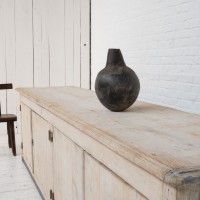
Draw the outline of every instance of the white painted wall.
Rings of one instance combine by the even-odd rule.
[[[90,0],[0,0],[0,83],[13,83],[14,88],[21,87],[34,87],[57,86],[74,85],[78,87],[86,88],[90,88],[90,38],[90,29],[89,25],[90,21]],[[2,104],[2,113],[18,113],[19,106],[19,98],[17,94],[13,89],[6,91],[0,91],[0,100]],[[0,132],[6,132],[6,126],[0,123]]]
[[[198,0],[141,0],[92,0],[92,79],[92,88],[94,88],[94,84],[97,73],[105,66],[106,60],[106,56],[108,48],[121,48],[126,64],[134,70],[138,74],[141,84],[141,91],[139,97],[140,100],[160,104],[194,113],[200,113],[200,1]]]

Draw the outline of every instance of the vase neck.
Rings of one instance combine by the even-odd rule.
[[[120,66],[126,66],[126,64],[125,63],[121,52],[120,49],[109,49],[108,51],[107,60],[106,67],[113,66],[113,65]]]

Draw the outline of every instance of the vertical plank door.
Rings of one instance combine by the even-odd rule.
[[[103,165],[89,155],[89,154],[85,153],[85,199],[88,200],[141,200],[148,200],[140,194],[133,188],[116,175]]]
[[[83,200],[83,150],[69,139],[56,129],[54,129],[53,153],[53,157],[54,184],[54,193],[55,199],[62,200]]]
[[[66,73],[66,84],[67,86],[71,86],[74,85],[74,64],[74,26],[73,16],[74,14],[74,1],[72,0],[65,0],[65,55]]]
[[[53,187],[53,183],[52,160],[52,143],[49,139],[49,130],[53,130],[52,129],[51,125],[47,123],[44,119],[37,115],[36,113],[32,112],[32,121],[33,141],[33,153],[34,161],[33,159],[34,165],[34,176],[37,183],[43,195],[46,200],[50,199],[50,189],[51,191]]]
[[[90,87],[90,0],[65,0],[65,54],[66,76],[66,85],[79,87],[89,89]]]
[[[81,42],[81,0],[73,0],[74,2],[74,11],[73,15],[74,25],[74,59],[74,86],[79,87],[81,86],[81,58],[80,60],[81,52],[80,46]]]
[[[31,121],[31,109],[22,103],[21,104],[21,121],[22,121],[21,125],[22,137],[23,149],[22,151],[24,160],[25,160],[31,172],[33,172],[33,165],[32,158],[33,160],[32,143],[32,138]]]
[[[90,0],[82,0],[81,3],[81,73],[81,88],[90,89]]]
[[[0,0],[0,83],[5,83],[7,82],[6,77],[7,77],[6,72],[6,63],[5,56],[6,58],[5,45],[5,2],[4,0]],[[6,113],[6,108],[7,100],[6,102],[7,96],[7,91],[5,90],[0,90],[0,97],[1,111],[2,113]],[[0,133],[6,133],[6,123],[0,123]]]
[[[5,45],[5,49],[6,69],[7,83],[12,83],[14,88],[15,88],[15,69],[16,65],[15,52],[15,17],[14,13],[15,5],[15,1],[13,0],[6,0],[5,3],[5,40],[6,38]],[[16,113],[16,91],[13,89],[14,90],[7,90],[7,113],[17,114]]]

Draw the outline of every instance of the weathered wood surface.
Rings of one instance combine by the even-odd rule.
[[[90,200],[106,200],[104,199],[113,200],[143,200],[147,200],[145,197],[140,194],[133,188],[125,182],[119,177],[112,173],[112,171],[111,171],[96,160],[86,153],[85,154],[85,199]]]
[[[90,88],[90,0],[4,0],[0,0],[0,83],[13,83],[13,87],[38,87],[74,85],[84,88]],[[0,91],[0,100],[2,104],[2,113],[9,113],[18,114],[19,112],[15,106],[19,104],[19,100],[15,90]],[[6,124],[0,124],[0,133],[6,133]],[[19,118],[17,127],[20,127],[20,118]]]
[[[75,200],[83,200],[84,198],[84,190],[83,192],[84,187],[83,182],[84,176],[83,155],[83,149],[82,149],[70,140],[64,135],[59,131],[56,129],[54,129],[53,155],[53,175],[54,189],[55,199],[62,200],[66,199]]]
[[[131,162],[146,170],[146,171],[169,184],[174,185],[174,180],[176,186],[176,179],[170,171],[180,169],[185,171],[190,170],[190,174],[199,170],[200,162],[199,143],[200,145],[200,116],[183,112],[168,108],[138,101],[129,109],[125,112],[115,113],[111,112],[103,107],[98,101],[94,92],[87,90],[80,89],[72,87],[55,87],[57,88],[23,89],[17,89],[21,94],[29,99],[47,109],[54,114],[95,139],[125,158]],[[191,178],[190,183],[199,181],[199,175],[195,178]],[[180,172],[179,177],[187,178]]]
[[[34,178],[35,178],[38,185],[42,192],[45,199],[49,199],[49,192],[53,187],[53,175],[52,177],[53,171],[53,161],[52,163],[53,157],[53,152],[52,143],[49,141],[48,136],[48,131],[51,130],[52,132],[52,126],[39,116],[36,113],[32,112],[32,122],[33,144],[34,148],[33,149],[33,161],[34,169],[33,167]]]
[[[23,146],[22,153],[23,151],[23,156],[31,172],[33,172],[33,159],[32,154],[33,156],[32,147],[32,138],[31,123],[32,125],[31,118],[31,109],[23,104],[21,104],[21,121],[22,121],[21,125],[22,137]]]

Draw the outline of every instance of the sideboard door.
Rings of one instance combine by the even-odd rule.
[[[132,187],[119,177],[102,164],[92,157],[89,154],[85,153],[85,199],[88,200],[141,200],[147,200],[146,198],[139,193]]]
[[[23,144],[22,153],[23,157],[27,164],[31,172],[32,172],[33,168],[33,164],[32,159],[33,159],[32,144],[32,138],[31,121],[31,109],[22,103],[21,104],[21,122],[22,140],[22,146]]]
[[[83,194],[83,150],[68,138],[65,136],[58,130],[54,128],[53,152],[53,157],[54,184],[54,193],[55,199],[62,200],[82,200],[84,199]]]
[[[34,176],[38,185],[41,190],[43,195],[46,200],[50,199],[50,190],[52,190],[53,186],[53,178],[52,163],[53,165],[52,158],[52,141],[49,140],[49,131],[52,131],[52,126],[48,123],[42,118],[38,115],[36,113],[32,112],[32,120],[33,140],[33,147],[34,167]]]

